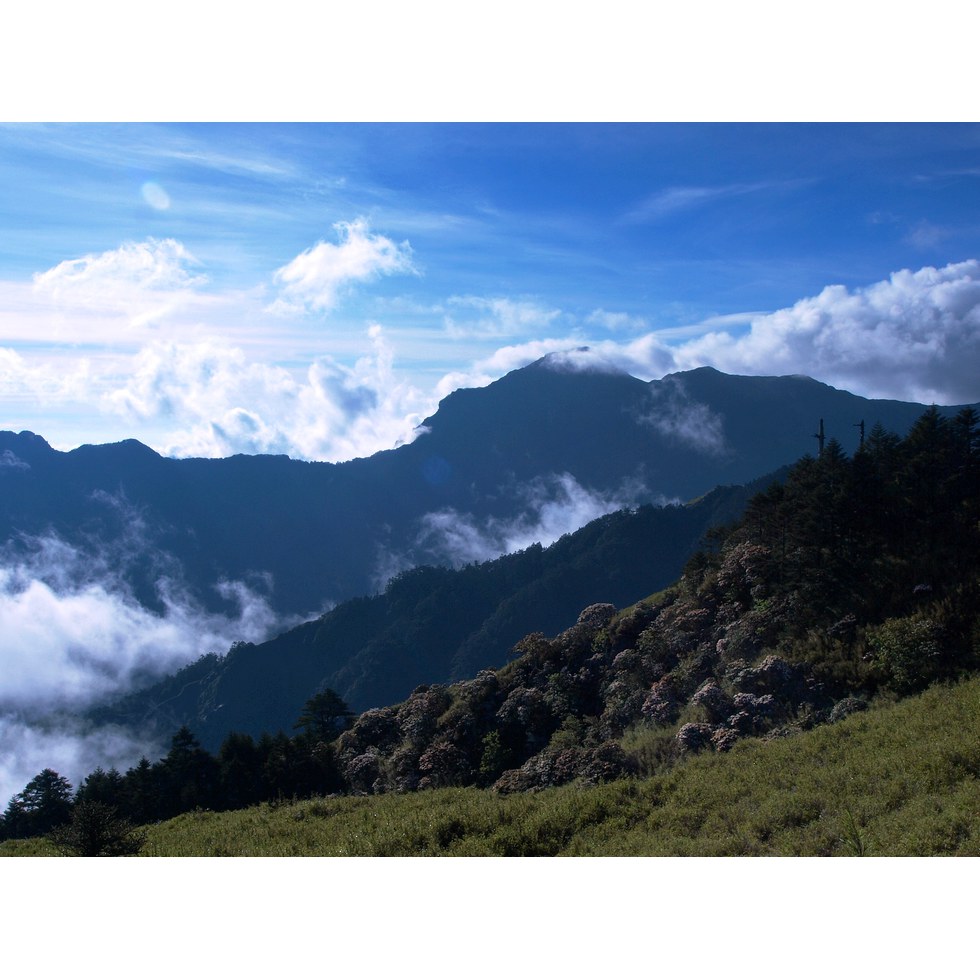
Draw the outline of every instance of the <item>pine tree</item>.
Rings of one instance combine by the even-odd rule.
[[[11,800],[3,816],[3,833],[6,838],[39,836],[68,821],[72,811],[72,788],[68,780],[51,769],[46,768],[27,783],[23,791]]]

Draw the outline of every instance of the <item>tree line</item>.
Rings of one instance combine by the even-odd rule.
[[[186,725],[174,733],[168,753],[153,764],[145,757],[124,773],[100,767],[85,777],[74,792],[68,780],[50,768],[44,769],[11,799],[0,820],[0,840],[51,835],[81,814],[86,825],[95,822],[123,821],[114,836],[125,835],[131,826],[161,821],[195,809],[224,810],[243,808],[266,801],[309,797],[337,792],[344,788],[335,761],[332,741],[348,724],[351,716],[344,701],[328,689],[309,698],[297,723],[298,734],[264,734],[258,739],[234,731],[225,738],[216,756],[206,751]]]

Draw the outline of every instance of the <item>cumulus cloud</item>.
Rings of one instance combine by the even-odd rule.
[[[105,396],[106,407],[136,421],[165,420],[174,425],[163,451],[169,455],[217,457],[238,453],[281,453],[300,458],[336,461],[369,454],[411,440],[429,402],[412,386],[397,378],[393,369],[393,352],[380,326],[372,325],[367,332],[369,351],[350,367],[326,356],[315,359],[301,379],[282,367],[249,360],[242,349],[208,341],[191,344],[163,343],[149,346],[138,353],[130,381]]]
[[[329,311],[337,304],[341,290],[350,284],[396,273],[417,273],[412,258],[412,250],[408,241],[398,244],[381,235],[371,234],[364,218],[350,222],[338,222],[334,224],[339,240],[338,244],[321,241],[303,252],[286,265],[275,271],[274,280],[280,287],[280,296],[267,308],[273,312],[288,313]]]
[[[34,275],[34,290],[76,303],[87,302],[105,303],[107,296],[124,291],[127,287],[140,290],[174,290],[202,285],[207,282],[207,275],[193,273],[190,267],[200,266],[200,262],[179,242],[172,238],[149,238],[142,242],[129,242],[107,252],[85,255],[78,259],[67,259],[45,272]]]
[[[87,359],[71,360],[69,366],[58,362],[37,362],[28,360],[16,350],[0,347],[0,394],[9,399],[26,398],[36,403],[46,404],[85,399],[89,395],[92,380],[90,365]]]
[[[186,314],[191,308],[214,306],[213,301],[202,289],[209,281],[198,260],[179,240],[149,238],[140,242],[126,242],[118,248],[66,260],[32,278],[30,302],[18,296],[17,284],[3,283],[0,304],[23,307],[11,317],[12,337],[22,336],[33,344],[43,340],[59,343],[126,343],[135,340],[134,329],[173,323],[176,313]],[[0,319],[7,312],[0,307]]]
[[[980,398],[976,366],[980,361],[980,260],[971,260],[939,268],[927,267],[915,271],[903,270],[865,289],[850,290],[840,285],[828,286],[816,296],[801,300],[791,307],[754,319],[748,332],[736,337],[726,332],[712,332],[674,349],[678,367],[692,367],[708,364],[726,372],[753,374],[805,374],[867,396],[942,403],[964,403]]]
[[[548,309],[533,301],[471,296],[453,296],[447,302],[456,312],[455,316],[445,315],[444,324],[447,334],[453,338],[469,337],[505,337],[521,335],[531,331],[550,328],[552,324],[562,313],[557,309]]]

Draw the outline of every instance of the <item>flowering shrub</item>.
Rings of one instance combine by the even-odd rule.
[[[655,724],[662,725],[670,724],[676,719],[680,706],[672,685],[668,680],[664,679],[653,684],[641,707],[641,712],[643,716]]]
[[[675,737],[676,744],[684,751],[697,751],[711,744],[711,740],[714,733],[711,726],[703,723],[687,723],[680,728]]]
[[[732,701],[718,685],[714,679],[709,679],[700,686],[691,699],[691,703],[701,707],[704,711],[709,722],[717,723],[730,713],[732,705]]]

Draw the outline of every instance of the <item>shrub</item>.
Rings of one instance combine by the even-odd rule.
[[[899,694],[910,693],[925,686],[935,675],[937,661],[941,652],[939,627],[930,619],[913,617],[902,617],[888,620],[870,633],[868,642],[872,657],[872,664],[883,674],[885,683]]]
[[[49,840],[65,856],[125,856],[138,854],[146,842],[146,832],[136,830],[129,821],[119,816],[115,807],[93,800],[83,800],[75,805],[70,823],[57,828],[49,834]]]

